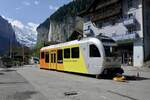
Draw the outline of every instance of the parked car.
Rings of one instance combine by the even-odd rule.
[[[3,65],[8,68],[12,67],[13,66],[14,66],[13,60],[12,59],[8,57],[3,57],[5,58],[2,58]]]

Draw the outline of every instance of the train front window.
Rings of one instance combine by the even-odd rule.
[[[44,52],[41,52],[41,59],[44,59]]]
[[[45,57],[46,57],[45,62],[48,63],[49,63],[49,54],[50,53],[46,52]]]
[[[101,57],[100,53],[96,45],[92,44],[89,46],[89,49],[90,57]]]
[[[113,57],[117,56],[117,52],[115,48],[115,47],[108,46],[104,46],[105,52],[106,57]]]

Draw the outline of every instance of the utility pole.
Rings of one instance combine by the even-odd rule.
[[[25,59],[24,54],[24,46],[22,44],[22,60],[24,65],[24,57]]]
[[[9,39],[9,58],[12,58],[12,44],[11,41],[12,43],[10,36]]]

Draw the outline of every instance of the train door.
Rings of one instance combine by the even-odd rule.
[[[56,50],[52,50],[50,54],[51,54],[51,59],[50,68],[53,69],[57,69],[57,51]]]
[[[89,62],[89,67],[91,72],[89,73],[97,74],[95,73],[100,73],[98,72],[100,68],[102,65],[102,58],[100,52],[100,51],[96,45],[94,44],[89,44],[88,47],[89,48],[88,51],[89,49],[88,53],[89,51],[88,55],[89,59],[88,59],[90,63]]]
[[[46,51],[45,54],[45,64],[44,66],[47,70],[49,67],[49,51]]]
[[[44,68],[45,58],[45,56],[44,51],[40,51],[40,68]]]
[[[58,49],[57,52],[57,70],[64,70],[63,65],[63,50],[62,49]]]

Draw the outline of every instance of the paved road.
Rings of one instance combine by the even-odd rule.
[[[46,97],[35,89],[26,79],[19,74],[17,72],[15,69],[0,69],[0,100],[49,100],[47,99],[46,98]]]
[[[39,69],[37,66],[30,66],[18,69],[17,68],[17,72],[21,75],[27,80],[38,90],[46,97],[50,100],[149,100],[150,96],[150,72],[148,71],[144,71],[140,72],[140,75],[142,77],[137,80],[135,80],[130,77],[128,77],[129,81],[125,82],[117,82],[112,80],[106,79],[96,79],[92,77],[72,74],[61,72],[46,70]],[[125,71],[125,74],[129,74],[132,75],[136,74],[136,70],[128,70],[130,71]]]

